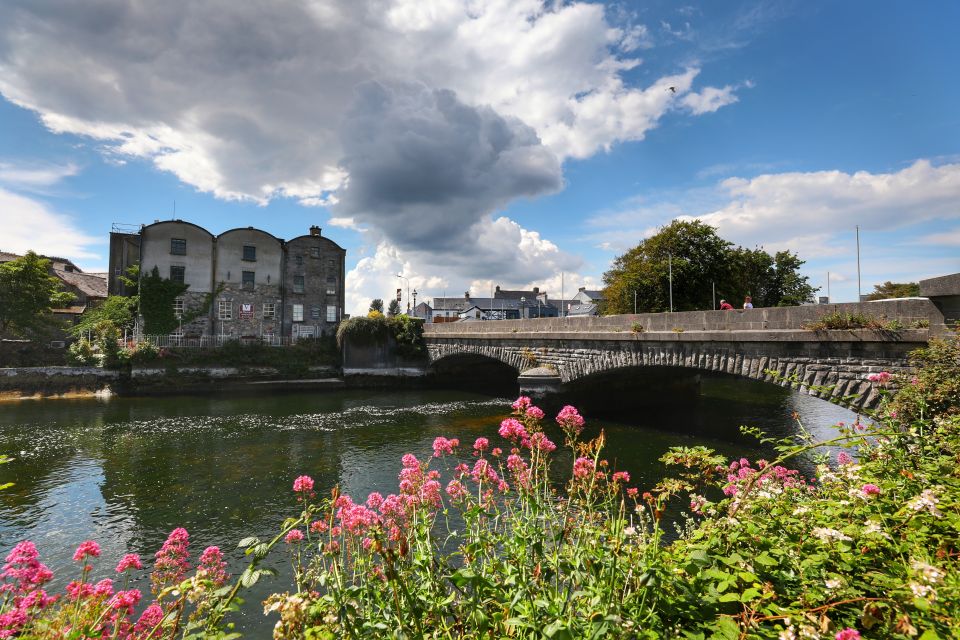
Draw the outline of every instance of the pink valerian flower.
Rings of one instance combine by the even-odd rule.
[[[797,470],[791,470],[779,465],[770,466],[762,460],[762,465],[758,463],[761,469],[753,469],[749,461],[742,457],[739,461],[735,461],[730,464],[727,479],[728,483],[723,489],[724,494],[728,496],[736,496],[743,485],[747,484],[755,474],[762,473],[762,477],[753,484],[758,489],[770,492],[778,492],[788,488],[808,488],[807,483]]]
[[[299,493],[305,493],[312,492],[314,488],[314,480],[309,476],[305,475],[301,475],[294,480],[293,487],[293,491]]]
[[[848,627],[838,632],[835,636],[835,640],[860,640],[861,634],[857,630]]]
[[[707,501],[705,497],[697,494],[691,494],[689,507],[691,511],[696,514],[702,514],[702,510],[705,505]]]
[[[209,546],[204,550],[199,559],[199,564],[196,575],[202,579],[207,579],[212,581],[216,587],[222,586],[229,579],[229,575],[226,570],[226,562],[224,561],[222,551],[216,546]]]
[[[626,471],[618,471],[613,474],[612,479],[614,483],[621,483],[625,484],[630,482],[630,474]]]
[[[190,567],[189,560],[189,534],[184,528],[177,528],[171,532],[162,546],[155,554],[154,570],[151,576],[155,592],[159,593],[166,586],[182,581]]]
[[[889,372],[883,371],[882,372],[870,374],[867,376],[867,380],[874,383],[878,384],[881,386],[886,386],[889,382],[893,376]]]
[[[538,451],[542,453],[550,453],[557,448],[555,444],[547,438],[547,436],[542,432],[537,432],[529,436],[529,439],[524,441],[523,446],[530,448],[531,450]]]
[[[639,491],[636,487],[631,487],[626,490],[627,495],[631,498],[636,499],[637,495],[638,495]]]
[[[132,553],[124,555],[116,567],[115,571],[118,573],[122,573],[130,569],[142,569],[142,564],[140,556],[137,554]]]
[[[83,561],[87,557],[99,557],[101,553],[100,546],[95,541],[89,540],[81,543],[78,547],[73,555],[73,560],[79,562]]]
[[[542,420],[545,414],[539,407],[533,406],[529,406],[525,412],[525,416],[537,420]]]
[[[467,491],[464,485],[458,480],[454,479],[448,483],[445,490],[447,494],[451,499],[456,500],[462,499],[467,495]]]
[[[838,464],[842,465],[846,465],[852,463],[853,461],[852,457],[844,451],[840,451],[837,456],[837,460]]]
[[[478,452],[483,452],[489,448],[489,440],[484,437],[478,437],[473,446],[474,450]]]
[[[530,398],[526,396],[521,396],[511,405],[515,412],[522,415],[526,412],[527,408],[531,406],[532,402]]]
[[[317,533],[322,533],[328,531],[328,526],[326,522],[321,520],[315,520],[310,525],[310,531]]]
[[[293,529],[288,532],[284,538],[284,541],[288,544],[292,544],[301,542],[304,538],[303,532],[298,529]]]
[[[448,439],[444,437],[436,437],[433,444],[434,457],[439,457],[444,454],[452,455],[455,448],[459,446],[459,439]]]
[[[153,603],[144,610],[134,627],[133,631],[136,638],[146,638],[143,634],[147,633],[156,628],[164,616],[164,612],[161,606],[157,603]],[[163,629],[157,629],[151,637],[159,637],[163,634]]]
[[[39,554],[34,544],[29,541],[24,541],[17,544],[5,558],[5,564],[0,578],[6,583],[0,586],[0,592],[25,593],[32,591],[52,579],[53,575],[49,568],[39,561]]]
[[[380,518],[374,510],[363,505],[354,504],[348,496],[342,496],[342,501],[338,500],[338,508],[335,515],[339,521],[342,528],[353,535],[363,535],[372,527],[380,523]],[[380,504],[383,502],[381,497]]]
[[[575,407],[568,405],[562,408],[555,418],[556,422],[567,432],[576,435],[580,434],[584,425],[584,420]]]
[[[113,581],[108,578],[101,580],[94,585],[93,584],[92,595],[94,597],[104,597],[113,595]]]
[[[480,459],[476,461],[471,474],[473,481],[479,484],[485,481],[495,485],[499,485],[500,479],[495,469],[489,463],[486,459]]]
[[[497,457],[501,456],[502,454],[502,449],[498,447],[494,447],[491,452],[492,456]]]
[[[593,473],[595,469],[595,464],[593,460],[585,457],[580,457],[574,462],[573,473],[574,478],[581,480],[589,478]]]
[[[141,592],[135,588],[130,590],[117,592],[110,600],[108,606],[114,610],[120,612],[124,615],[131,615],[135,606],[137,605],[142,597]]]
[[[504,438],[516,442],[528,438],[528,435],[525,427],[521,422],[514,418],[507,418],[501,422],[499,430],[499,435]]]
[[[879,495],[881,492],[880,488],[876,485],[871,483],[867,483],[862,486],[861,491],[867,498]]]
[[[377,492],[371,492],[368,496],[366,502],[366,506],[370,509],[374,510],[378,510],[380,506],[384,500],[383,496]]]

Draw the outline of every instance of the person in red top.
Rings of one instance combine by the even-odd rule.
[[[719,309],[722,310],[732,310],[733,308],[731,304],[729,303],[724,299],[720,300],[720,305]]]

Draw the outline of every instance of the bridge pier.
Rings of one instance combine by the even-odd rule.
[[[540,401],[551,396],[559,394],[561,390],[562,380],[557,370],[551,367],[537,367],[522,372],[518,377],[518,382],[521,395],[525,395]]]

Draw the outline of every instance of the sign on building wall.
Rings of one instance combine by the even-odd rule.
[[[254,317],[254,307],[253,303],[240,303],[239,308],[239,318],[242,320],[252,320]]]

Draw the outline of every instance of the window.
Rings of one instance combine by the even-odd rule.
[[[328,286],[326,290],[326,294],[329,295],[335,295],[336,293],[336,289],[332,287]]]
[[[334,259],[330,258],[332,259],[328,259],[328,268],[333,269],[336,267]]]
[[[248,245],[243,245],[243,255],[242,259],[245,261],[256,261],[256,246]]]
[[[313,306],[311,309],[311,318],[317,320],[320,318],[321,311],[319,306]]]
[[[254,289],[255,283],[255,271],[242,271],[242,289]]]
[[[292,320],[295,322],[303,322],[303,309],[304,309],[302,304],[293,304],[292,307]]]
[[[311,258],[319,258],[320,256],[320,248],[318,247],[311,247],[310,250],[310,254]]]
[[[262,303],[262,314],[264,319],[271,319],[275,318],[276,311],[276,307],[275,303]]]
[[[220,300],[218,303],[218,320],[232,320],[232,301],[224,300]]]
[[[336,283],[337,279],[336,276],[332,275],[328,275],[326,279],[327,283],[331,284]]]
[[[328,305],[326,309],[326,322],[336,322],[337,316],[337,307],[332,305]]]
[[[298,254],[295,258],[295,262],[297,266],[302,266],[303,264],[303,256]]]
[[[173,304],[173,309],[175,317],[181,318],[184,312],[184,297],[176,297]]]
[[[169,280],[174,282],[185,283],[185,266],[171,265],[170,268],[170,273]]]
[[[186,239],[176,238],[171,238],[170,243],[170,254],[177,255],[186,255]]]
[[[304,276],[294,276],[293,281],[293,289],[294,293],[304,293],[305,285],[305,280]]]

